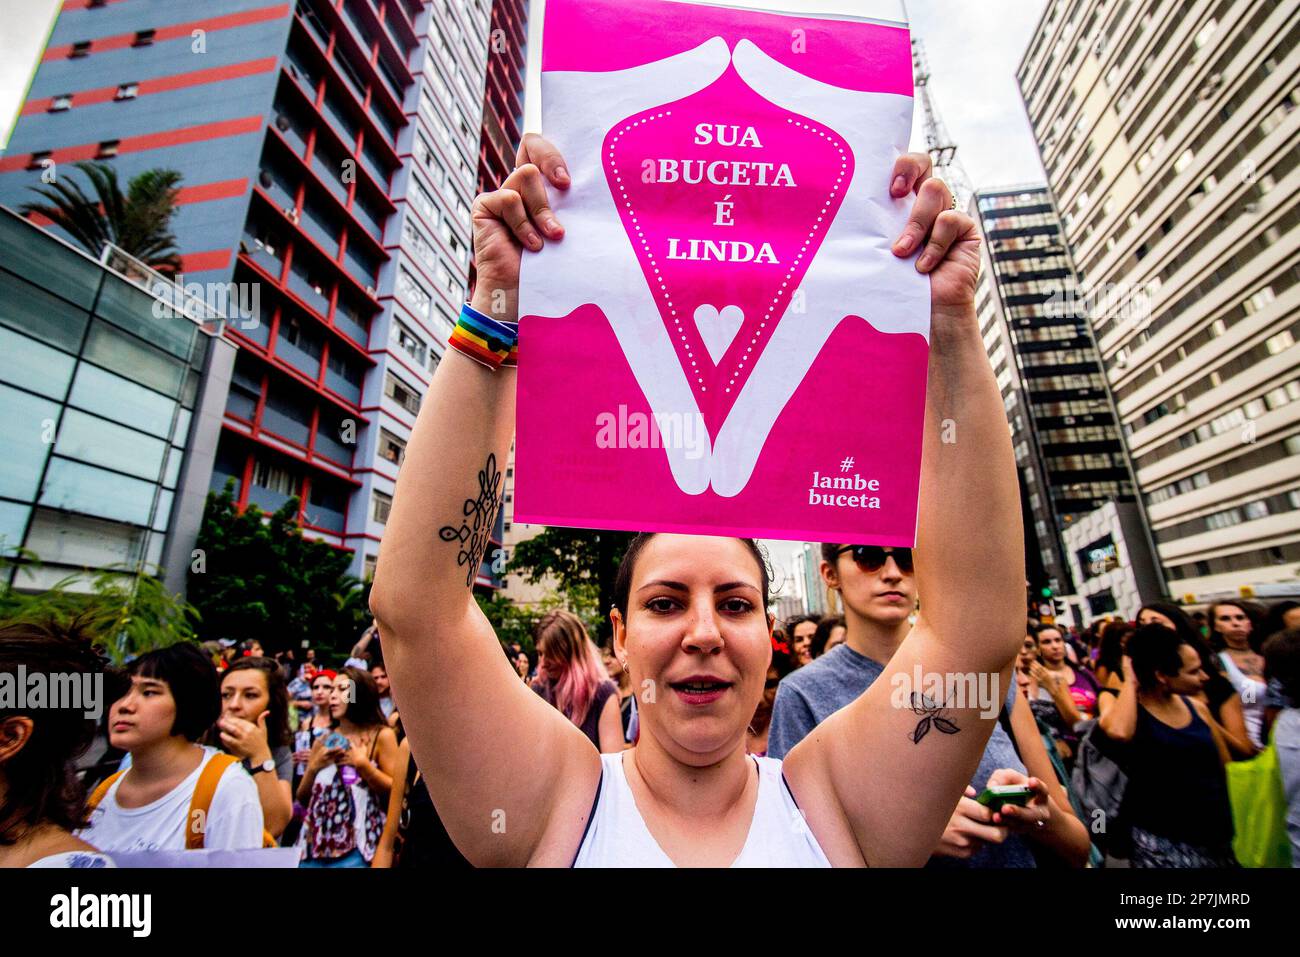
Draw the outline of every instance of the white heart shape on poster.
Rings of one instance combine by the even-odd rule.
[[[694,320],[708,352],[715,365],[719,363],[742,326],[744,319],[744,312],[740,307],[733,305],[726,306],[720,311],[712,305],[705,304],[698,307],[694,313]]]

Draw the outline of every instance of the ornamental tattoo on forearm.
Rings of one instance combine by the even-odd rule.
[[[458,565],[467,566],[466,586],[472,587],[478,570],[484,558],[491,536],[495,515],[501,503],[500,489],[502,477],[497,467],[495,454],[489,454],[484,467],[478,474],[478,496],[466,500],[463,506],[464,517],[459,527],[448,525],[439,530],[440,539],[447,542],[457,541],[460,546],[457,558]]]

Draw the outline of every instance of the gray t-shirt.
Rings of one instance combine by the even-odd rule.
[[[1284,793],[1287,804],[1286,824],[1292,855],[1292,866],[1300,869],[1300,708],[1290,707],[1277,716],[1274,727],[1274,740],[1283,781]]]
[[[846,644],[840,644],[819,658],[786,676],[778,686],[769,733],[768,756],[783,759],[792,748],[825,719],[860,696],[884,672],[881,664],[856,652]],[[1002,845],[985,845],[968,860],[934,857],[927,867],[985,868],[1032,867],[1036,865],[1029,847],[1018,835],[1010,834]],[[1027,774],[1010,738],[999,724],[995,726],[970,785],[982,791],[993,771],[1005,767]],[[1004,702],[1008,711],[1013,707],[1017,690],[1013,681]]]

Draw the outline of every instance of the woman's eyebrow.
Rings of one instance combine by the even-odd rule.
[[[645,584],[638,591],[656,587],[663,587],[679,591],[689,591],[689,587],[685,583],[667,580],[657,580]],[[758,587],[749,582],[739,581],[733,581],[715,586],[713,590],[715,594],[739,588],[744,588],[759,592]]]

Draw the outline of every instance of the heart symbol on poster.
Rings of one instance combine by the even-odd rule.
[[[703,304],[694,311],[694,319],[698,331],[711,358],[715,364],[719,363],[739,331],[744,320],[744,312],[740,307],[733,305],[726,306],[720,311],[710,304]]]
[[[786,315],[792,299],[838,212],[853,173],[854,156],[838,133],[757,94],[731,66],[715,82],[691,95],[629,116],[609,130],[602,150],[607,181],[631,245],[710,434],[716,437],[779,324],[802,318]]]

